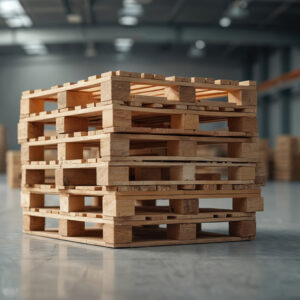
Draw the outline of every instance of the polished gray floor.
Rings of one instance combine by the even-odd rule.
[[[7,189],[4,176],[0,176],[0,299],[161,299],[300,299],[300,184],[270,183],[263,190],[265,201],[265,213],[259,213],[257,219],[258,227],[257,240],[248,242],[144,248],[114,250],[25,235],[21,233],[21,210],[19,206],[19,191]]]

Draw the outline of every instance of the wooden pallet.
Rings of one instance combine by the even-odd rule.
[[[103,132],[131,132],[148,133],[171,134],[192,134],[208,136],[257,136],[257,120],[254,113],[226,112],[209,112],[196,110],[187,112],[183,109],[145,108],[124,106],[124,107],[113,104],[86,108],[59,113],[51,113],[46,115],[29,117],[22,119],[18,126],[18,132],[19,142],[24,142],[32,139],[45,137],[44,130],[45,126],[51,125],[55,127],[57,134],[61,135],[70,134],[80,131],[84,132],[91,131],[97,131],[103,129]],[[201,124],[206,124],[209,123],[222,124],[221,130],[201,130]],[[114,120],[112,124],[111,120]]]
[[[228,135],[252,135],[257,133],[256,108],[256,89],[253,82],[244,82],[238,83],[230,81],[219,80],[209,83],[198,78],[184,78],[175,76],[166,78],[149,74],[145,75],[120,71],[93,77],[86,81],[81,81],[76,84],[66,84],[60,87],[55,87],[49,90],[28,91],[23,93],[21,101],[21,117],[18,129],[19,142],[24,142],[30,139],[44,136],[44,125],[54,125],[58,134],[71,133],[78,131],[86,131],[90,128],[111,130],[116,131],[147,132],[160,133],[156,130],[167,133],[190,134],[194,133],[208,135],[206,131],[199,130],[199,124],[215,122],[227,122],[228,129],[224,128]],[[45,110],[45,106],[48,102],[56,104],[56,110]],[[226,97],[227,102],[213,101],[206,99],[216,99]]]
[[[45,160],[43,154],[44,149],[47,148],[59,150],[64,156],[60,159],[83,159],[83,149],[95,147],[99,149],[98,158],[113,160],[120,159],[124,160],[128,159],[132,159],[132,156],[156,156],[164,154],[167,160],[180,155],[184,161],[184,157],[188,157],[197,156],[199,150],[207,145],[222,146],[226,147],[226,151],[228,156],[239,158],[247,157],[252,160],[257,157],[257,139],[243,136],[236,136],[232,137],[222,136],[214,136],[214,134],[208,136],[186,135],[146,134],[126,133],[104,133],[100,130],[92,133],[88,132],[76,132],[72,134],[66,134],[62,136],[54,136],[31,139],[27,142],[22,144],[24,156],[21,160],[25,162],[32,161]],[[72,147],[79,150],[77,152],[71,151]],[[69,148],[69,151],[62,148]]]
[[[261,174],[258,167],[256,100],[256,87],[254,82],[238,82],[227,80],[215,80],[204,78],[168,77],[152,74],[118,71],[100,74],[74,84],[69,83],[46,90],[27,91],[22,94],[18,136],[22,151],[22,201],[25,232],[38,235],[111,247],[128,247],[248,240],[255,238],[255,212],[263,210],[263,199],[260,194]],[[232,210],[212,208],[199,210],[199,201],[206,198],[215,199],[232,198]],[[201,229],[201,223],[226,222],[230,228],[228,234],[207,233]],[[60,222],[57,230],[45,229],[45,219],[55,219]],[[58,195],[58,203],[45,206],[45,198],[49,195]],[[54,159],[47,159],[44,153],[49,150],[55,153]],[[50,135],[45,130],[51,125],[57,133]],[[214,123],[218,128],[213,130],[202,127]],[[157,205],[160,198],[167,202],[165,206]],[[93,223],[95,228],[85,228],[85,223]],[[85,202],[89,197],[93,198],[92,205]],[[53,175],[51,180],[45,177],[46,172]],[[209,147],[214,147],[214,151],[207,155]],[[49,102],[53,108],[48,109]]]
[[[30,185],[36,183],[42,184],[46,183],[43,179],[43,170],[55,170],[56,174],[54,183],[58,186],[66,186],[75,185],[76,173],[86,172],[85,185],[115,186],[120,185],[176,185],[185,184],[185,180],[194,181],[189,184],[211,184],[206,180],[215,180],[215,184],[252,184],[256,182],[255,166],[257,162],[256,139],[241,137],[208,137],[138,134],[106,134],[100,133],[96,135],[84,135],[68,137],[43,139],[32,141],[22,145],[22,157],[24,176],[24,184]],[[227,147],[227,157],[197,157],[197,149],[205,145],[221,145]],[[44,160],[44,153],[48,148],[57,150],[57,160]],[[97,157],[89,158],[84,158],[84,151],[85,147],[95,147]],[[220,180],[225,170],[227,181]],[[35,175],[41,174],[39,180]],[[118,175],[115,180],[113,173]],[[107,177],[103,178],[106,171]],[[185,176],[189,172],[189,177]]]
[[[241,190],[219,190],[215,191],[211,190],[201,191],[196,190],[180,191],[165,191],[164,193],[160,191],[147,192],[143,191],[137,192],[133,191],[129,192],[122,192],[94,190],[74,189],[62,190],[30,188],[22,191],[21,196],[21,201],[23,208],[35,211],[51,209],[57,210],[57,207],[49,206],[45,206],[45,199],[47,195],[57,195],[56,200],[60,203],[58,213],[75,212],[84,212],[89,211],[90,207],[85,204],[87,199],[92,197],[94,205],[92,208],[98,213],[102,214],[104,218],[119,217],[123,216],[128,217],[135,216],[143,212],[149,212],[158,214],[169,213],[186,215],[199,213],[199,202],[206,198],[215,199],[232,198],[232,207],[235,212],[254,212],[263,210],[263,199],[260,195],[259,189]],[[157,200],[165,201],[165,206],[157,205]]]
[[[165,97],[169,100],[176,100],[191,102],[199,101],[205,99],[229,97],[229,102],[238,104],[255,106],[257,102],[256,95],[256,82],[248,81],[239,82],[227,80],[209,80],[202,78],[173,76],[169,77],[153,74],[137,73],[121,71],[115,72],[109,72],[89,77],[88,80],[81,80],[76,83],[66,83],[62,86],[55,86],[48,90],[31,90],[23,92],[21,102],[21,118],[29,115],[32,113],[40,113],[45,111],[45,102],[52,102],[57,103],[56,109],[62,109],[106,101],[110,100],[127,101],[131,98],[137,96],[146,96]]]
[[[214,217],[208,217],[189,219],[154,221],[149,221],[127,222],[120,224],[116,224],[97,218],[61,215],[41,212],[24,211],[23,216],[23,226],[24,232],[36,235],[95,245],[118,248],[167,245],[189,244],[200,243],[235,241],[250,240],[255,238],[256,233],[255,216],[251,215],[243,216],[236,216],[227,212],[228,216],[218,218]],[[203,224],[208,223],[216,223],[218,222],[227,223],[229,229],[227,234],[202,231]],[[59,220],[59,229],[45,229],[45,219],[54,218]],[[85,227],[85,222],[94,222],[97,224],[92,227]],[[166,229],[160,226],[166,224]]]
[[[263,210],[263,200],[260,196],[260,190],[236,191],[225,190],[213,193],[209,191],[199,193],[195,191],[169,192],[164,195],[160,192],[126,192],[120,193],[96,190],[80,189],[69,190],[62,193],[58,190],[54,191],[50,189],[46,192],[59,195],[60,206],[45,206],[45,189],[37,189],[33,188],[22,192],[22,201],[24,220],[24,230],[28,233],[61,239],[111,247],[129,247],[182,244],[248,240],[255,238],[255,212]],[[232,209],[199,208],[199,199],[209,198],[213,199],[232,197]],[[218,222],[229,223],[229,235],[201,232],[201,223],[215,223]],[[45,218],[59,219],[59,230],[45,230]],[[168,205],[156,206],[156,200],[162,198],[169,201]],[[93,198],[92,206],[84,206],[85,196]],[[87,229],[83,226],[85,222],[94,223],[94,227],[98,228]],[[167,225],[167,229],[160,228],[161,225]]]

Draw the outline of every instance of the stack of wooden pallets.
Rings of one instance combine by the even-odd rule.
[[[294,181],[300,180],[300,138],[298,137],[286,135],[282,135],[277,138],[275,147],[274,152],[274,180],[290,181]]]
[[[23,228],[26,233],[67,240],[110,247],[131,247],[233,241],[252,240],[256,233],[255,213],[264,209],[260,189],[263,180],[257,167],[258,156],[257,141],[257,121],[256,116],[257,98],[255,81],[238,82],[229,80],[215,80],[207,78],[166,77],[162,75],[117,71],[104,73],[75,83],[69,83],[46,90],[25,91],[21,100],[21,114],[18,129],[18,135],[22,151],[22,184]],[[201,208],[201,199],[219,199],[232,198],[232,209]],[[208,144],[222,149],[223,155],[198,156]],[[228,232],[216,233],[205,230],[208,223],[224,223]],[[60,206],[45,206],[45,198],[49,195],[59,196]],[[57,150],[56,160],[44,160],[44,152],[49,148]],[[226,127],[217,130],[202,130],[202,124],[222,124]],[[46,228],[47,219],[58,220],[58,229]],[[55,126],[57,136],[44,136],[44,129]],[[45,180],[45,173],[48,169],[54,172],[56,178],[51,182]],[[57,109],[49,111],[45,110],[45,102],[57,102]],[[93,149],[86,158],[85,149]]]

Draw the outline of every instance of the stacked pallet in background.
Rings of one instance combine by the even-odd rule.
[[[277,137],[276,142],[274,153],[274,180],[291,181],[296,181],[300,180],[300,138],[293,136],[284,135]]]
[[[7,183],[10,188],[19,188],[21,185],[21,158],[20,151],[16,150],[10,150],[6,152],[6,165]]]
[[[258,159],[256,110],[257,106],[256,84],[250,81],[240,82],[228,80],[215,80],[207,78],[165,77],[161,75],[117,71],[104,73],[75,83],[69,83],[49,89],[23,92],[21,103],[21,114],[18,129],[18,136],[22,151],[22,184],[23,228],[26,233],[84,243],[113,247],[131,247],[233,241],[252,240],[256,233],[256,211],[264,210],[260,189],[262,181],[257,164]],[[219,199],[221,204],[224,198],[232,198],[232,209],[201,208],[202,199]],[[223,222],[228,232],[216,233],[206,229],[208,223]],[[57,156],[55,160],[46,160],[44,154],[47,149],[55,149]],[[203,124],[223,124],[224,128],[217,130],[202,129]],[[205,155],[201,154],[208,144],[222,150]],[[50,111],[45,111],[45,102],[57,102],[57,109]],[[44,205],[49,197],[59,199],[60,206]],[[56,136],[46,136],[44,128],[55,127]],[[50,170],[56,176],[52,182],[46,181],[45,172]],[[47,219],[57,220],[58,228],[48,228]],[[85,149],[90,149],[88,157]]]
[[[270,165],[271,150],[269,146],[269,142],[268,139],[261,139],[261,137],[258,141],[259,157],[258,165],[260,170],[261,170],[261,174],[260,175],[266,179],[264,180],[268,180],[270,173],[269,171]]]
[[[18,150],[8,150],[6,153],[6,168],[7,182],[8,186],[12,189],[16,188],[20,188],[21,184],[21,152]],[[57,155],[56,151],[52,149],[46,149],[45,152],[45,160],[55,160]],[[50,181],[50,182],[54,180],[54,172],[51,170],[45,170],[45,182]]]
[[[4,126],[2,125],[0,125],[0,172],[4,172],[5,170],[6,161],[5,163],[6,144],[6,131]]]

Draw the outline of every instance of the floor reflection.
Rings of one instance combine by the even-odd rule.
[[[285,299],[287,291],[291,299],[300,299],[299,281],[300,243],[300,184],[271,183],[262,191],[265,198],[265,211],[257,215],[258,232],[256,241],[246,242],[210,244],[128,249],[111,249],[27,235],[21,232],[21,210],[19,202],[19,191],[9,191],[0,175],[0,299],[70,299],[75,300],[106,299],[110,300],[127,299],[209,299],[214,298],[221,299]]]
[[[21,282],[22,292],[22,298],[27,299],[35,298],[39,299],[44,298],[47,294],[60,299],[64,299],[72,297],[75,299],[84,299],[88,294],[88,297],[113,300],[115,288],[115,262],[113,250],[96,247],[91,247],[84,245],[71,244],[55,240],[51,240],[43,238],[24,236],[22,240]]]

